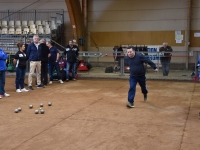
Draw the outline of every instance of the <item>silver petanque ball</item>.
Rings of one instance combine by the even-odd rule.
[[[35,110],[35,114],[38,114],[39,112],[39,110]]]
[[[48,106],[52,106],[52,103],[50,102],[48,102]]]
[[[15,109],[14,112],[17,113],[20,111],[17,109]]]
[[[22,111],[22,108],[20,107],[19,106],[18,111]]]
[[[40,111],[41,114],[44,114],[45,112],[42,108]]]

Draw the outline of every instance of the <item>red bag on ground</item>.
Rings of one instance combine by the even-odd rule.
[[[78,71],[88,71],[89,70],[87,66],[84,65],[84,61],[80,61],[80,63],[78,67]]]

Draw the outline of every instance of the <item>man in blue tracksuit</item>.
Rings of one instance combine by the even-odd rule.
[[[128,93],[128,102],[127,107],[132,108],[134,107],[134,99],[136,90],[136,86],[137,82],[138,82],[141,88],[142,92],[144,94],[144,98],[145,102],[147,100],[147,96],[148,90],[146,86],[146,82],[145,71],[144,63],[148,63],[153,69],[154,67],[154,71],[157,72],[158,70],[156,67],[156,66],[151,60],[140,53],[135,52],[135,48],[133,46],[129,46],[127,49],[127,54],[128,56],[126,58],[130,68],[130,80],[129,78],[130,87]]]

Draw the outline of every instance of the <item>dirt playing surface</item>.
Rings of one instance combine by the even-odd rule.
[[[199,126],[200,122],[199,118],[200,106],[200,84],[192,82],[147,81],[147,85],[149,90],[148,100],[144,103],[143,96],[138,85],[135,100],[135,108],[129,109],[126,107],[127,99],[127,94],[129,86],[128,80],[88,79],[81,79],[60,84],[56,81],[52,84],[43,89],[38,89],[33,86],[35,90],[24,93],[16,93],[14,83],[15,77],[7,77],[5,90],[12,96],[0,99],[0,149],[5,150],[63,150],[148,150],[199,150],[200,146],[200,130]],[[44,103],[45,114],[34,114],[35,109],[40,109],[40,103]],[[14,113],[14,109],[22,107],[22,111],[18,113]],[[48,102],[52,102],[52,106],[47,106]],[[30,103],[34,108],[29,110]]]

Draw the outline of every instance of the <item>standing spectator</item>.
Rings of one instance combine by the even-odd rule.
[[[31,44],[31,40],[27,40],[25,46],[25,47],[24,53],[26,53],[27,49],[29,44]]]
[[[76,40],[74,39],[71,41],[73,42],[73,46],[78,49],[79,52],[79,50],[78,45]],[[78,55],[77,57],[75,70],[75,74],[77,74],[77,67],[79,64]],[[69,70],[71,71],[72,69],[72,65]]]
[[[45,39],[41,39],[40,41],[41,51],[41,83],[42,81],[43,85],[47,85],[48,79],[48,58],[50,54],[49,48],[47,47]]]
[[[15,66],[16,64],[16,92],[19,93],[24,92],[28,92],[28,90],[24,88],[24,80],[26,72],[26,62],[27,60],[25,52],[24,54],[25,48],[25,44],[21,43],[18,43],[17,46],[19,49],[19,50],[15,55],[15,57],[13,61],[14,63]],[[20,89],[21,86],[21,91]]]
[[[47,41],[46,44],[48,47],[50,52],[49,63],[49,68],[50,80],[49,84],[52,84],[53,82],[53,74],[54,70],[56,70],[58,79],[61,84],[64,82],[61,80],[60,72],[60,68],[58,63],[59,57],[59,52],[55,46],[52,46],[52,42],[51,41]]]
[[[76,78],[75,80],[76,66],[77,60],[79,53],[78,54],[79,50],[78,46],[74,45],[73,46],[73,42],[74,41],[70,40],[68,45],[67,46],[65,51],[64,52],[64,56],[65,54],[67,59],[66,68],[66,79],[67,83],[69,80],[69,76],[70,68],[72,68],[72,80],[74,80],[75,82]]]
[[[170,67],[171,56],[172,56],[171,52],[173,51],[171,47],[167,45],[169,44],[165,42],[164,41],[162,48],[161,46],[159,50],[162,54],[162,55],[160,59],[161,60],[162,68],[163,76],[168,76]]]
[[[26,42],[25,47],[24,53],[26,54],[26,53],[28,46],[31,42],[32,41],[28,39]],[[27,86],[29,84],[24,83],[24,86]],[[27,70],[28,70],[28,69],[27,68]]]
[[[118,46],[114,46],[113,51],[114,51],[113,54],[114,60],[118,62],[118,67],[120,67],[121,62],[121,58],[124,57],[123,54],[123,50],[121,46],[120,47]]]
[[[128,93],[128,102],[127,107],[133,108],[134,106],[134,100],[136,89],[136,85],[138,82],[140,86],[143,94],[144,94],[144,101],[148,100],[147,99],[147,95],[148,91],[146,84],[145,69],[143,63],[148,63],[154,70],[156,72],[158,71],[155,64],[148,58],[141,54],[136,52],[134,47],[130,46],[127,49],[127,54],[128,56],[126,58],[128,63],[130,67],[130,77],[129,81],[130,87]]]
[[[5,88],[4,90],[5,86],[5,79],[6,65],[6,60],[8,59],[8,55],[4,52],[4,50],[0,48],[0,99],[2,99],[4,95],[6,97],[10,96],[10,94],[5,93]]]
[[[41,85],[41,48],[39,44],[39,37],[38,35],[34,35],[33,37],[33,41],[30,45],[29,43],[26,54],[28,59],[30,62],[30,69],[28,77],[28,86],[29,90],[34,90],[32,86],[32,77],[34,73],[34,72],[36,68],[37,78],[37,88],[43,88],[43,85]]]

